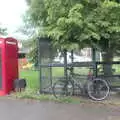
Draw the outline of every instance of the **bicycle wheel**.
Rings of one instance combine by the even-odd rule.
[[[54,82],[53,89],[53,95],[57,98],[62,98],[68,96],[72,96],[73,94],[73,85],[71,81],[62,80],[58,80],[55,84]]]
[[[88,94],[89,97],[94,100],[101,101],[99,100],[104,100],[109,94],[109,88],[108,84],[105,80],[99,79],[96,78],[96,79],[89,81],[87,86]]]

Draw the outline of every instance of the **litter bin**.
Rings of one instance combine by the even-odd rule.
[[[27,84],[26,83],[26,79],[15,79],[14,82],[14,87],[16,92],[20,92],[25,90]]]

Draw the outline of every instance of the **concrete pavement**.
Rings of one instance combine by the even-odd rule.
[[[115,106],[99,104],[90,103],[72,104],[68,104],[49,102],[40,102],[32,100],[14,100],[5,98],[3,99],[0,98],[0,120],[120,120],[120,106]]]

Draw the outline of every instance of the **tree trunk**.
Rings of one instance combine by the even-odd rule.
[[[105,64],[103,64],[103,71],[105,76],[111,76],[113,74],[112,71],[112,64],[111,64],[113,60],[113,53],[112,49],[108,49],[102,54],[103,62],[105,62]]]

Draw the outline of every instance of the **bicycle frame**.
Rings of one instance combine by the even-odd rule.
[[[59,80],[54,84],[53,89],[53,93],[56,98],[57,98],[57,91],[60,91],[60,96],[77,95],[79,95],[79,92],[83,93],[83,95],[86,95],[90,97],[91,99],[96,100],[102,100],[106,98],[108,96],[109,92],[109,87],[107,83],[104,79],[101,79],[97,78],[92,74],[91,69],[89,71],[87,76],[85,77],[88,77],[84,80],[86,80],[83,84],[80,80],[80,78],[83,80],[81,77],[81,75],[73,73],[73,67],[70,67],[66,69],[67,71],[67,79]],[[76,80],[76,76],[77,76],[79,81]],[[96,93],[98,94],[96,97]],[[99,82],[100,84],[100,85],[98,84]],[[102,85],[102,90],[101,88]],[[93,89],[96,88],[98,89]],[[102,93],[103,92],[105,93]]]

